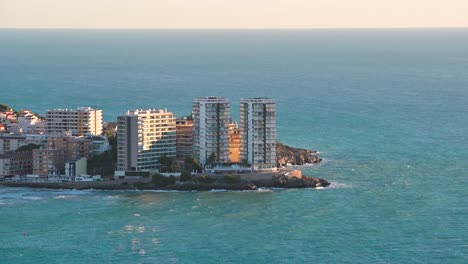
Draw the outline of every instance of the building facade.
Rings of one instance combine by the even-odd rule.
[[[252,165],[254,170],[276,170],[276,104],[273,99],[263,98],[253,98],[251,99],[241,99],[240,106],[240,133],[241,139],[240,158],[242,161]]]
[[[171,158],[175,158],[176,154],[176,124],[174,114],[165,110],[149,109],[151,110],[133,110],[129,111],[124,115],[118,117],[117,142],[117,167],[115,176],[125,176],[125,172],[134,171],[156,171],[161,167],[158,161],[161,156],[165,156]]]
[[[226,164],[230,162],[229,157],[229,135],[230,113],[230,104],[228,99],[217,97],[207,97],[194,99],[192,106],[193,128],[193,153],[195,158],[199,161],[202,166],[220,164]]]
[[[67,177],[73,177],[78,176],[87,175],[87,159],[84,157],[74,161],[67,161],[64,166],[64,175]]]
[[[28,144],[26,140],[26,136],[24,135],[1,133],[0,136],[0,154],[3,154],[12,151],[14,151],[20,147]]]
[[[185,158],[193,155],[193,120],[186,117],[182,118],[177,118],[176,121],[176,157],[178,161],[184,161]]]
[[[64,169],[64,161],[65,163],[64,155],[64,151],[57,149],[34,149],[33,152],[33,174],[38,175],[59,175],[63,173]]]
[[[97,135],[101,135],[103,130],[102,117],[102,110],[96,110],[89,107],[80,107],[76,109],[58,109],[48,110],[46,113],[46,129],[48,133],[60,133],[66,131],[71,131],[73,135],[79,136],[83,136],[88,134]]]
[[[7,154],[0,154],[0,176],[4,176],[23,175],[31,174],[33,171],[33,159],[31,150],[26,152],[11,152]]]
[[[240,131],[238,127],[237,123],[233,122],[229,125],[229,147],[230,151],[229,158],[231,163],[238,163],[241,161],[240,156],[240,145],[241,147]]]
[[[64,161],[74,161],[84,157],[85,158],[89,158],[93,152],[93,140],[81,137],[65,136],[58,136],[56,137],[49,137],[48,139],[47,148],[50,149],[62,150],[64,154]]]

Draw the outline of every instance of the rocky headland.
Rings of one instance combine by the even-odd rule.
[[[277,166],[280,167],[288,165],[301,165],[308,164],[319,163],[323,160],[318,156],[317,151],[299,148],[296,148],[277,142],[276,147]]]

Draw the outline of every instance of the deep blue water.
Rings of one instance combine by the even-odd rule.
[[[42,113],[47,109],[61,107],[91,106],[104,109],[105,120],[111,120],[129,108],[167,108],[179,115],[190,113],[191,101],[196,96],[219,95],[231,99],[233,118],[238,116],[238,102],[241,97],[266,96],[275,98],[278,103],[278,138],[285,143],[319,150],[326,161],[322,165],[302,167],[303,172],[333,181],[332,188],[321,190],[279,190],[260,192],[224,192],[190,193],[60,191],[0,188],[0,263],[156,263],[455,263],[468,262],[468,56],[468,29],[427,30],[309,30],[273,31],[128,31],[0,30],[0,102]]]

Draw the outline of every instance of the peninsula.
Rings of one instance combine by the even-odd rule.
[[[292,147],[276,141],[276,104],[274,100],[266,98],[241,99],[240,123],[231,120],[229,110],[230,104],[228,99],[212,96],[193,99],[191,116],[176,117],[166,109],[146,109],[130,110],[119,116],[116,122],[103,122],[102,110],[89,107],[81,107],[74,109],[50,109],[42,116],[28,110],[17,111],[5,105],[0,105],[0,184],[4,186],[20,186],[69,189],[100,189],[113,190],[120,189],[177,190],[184,191],[221,189],[230,190],[255,190],[259,188],[309,188],[326,187],[330,184],[325,180],[307,176],[289,166],[322,162],[316,151]]]

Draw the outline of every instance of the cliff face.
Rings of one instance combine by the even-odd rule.
[[[276,148],[277,166],[279,167],[284,166],[288,164],[295,165],[301,165],[309,163],[318,163],[323,160],[318,156],[316,151],[298,148],[294,148],[277,142]]]

